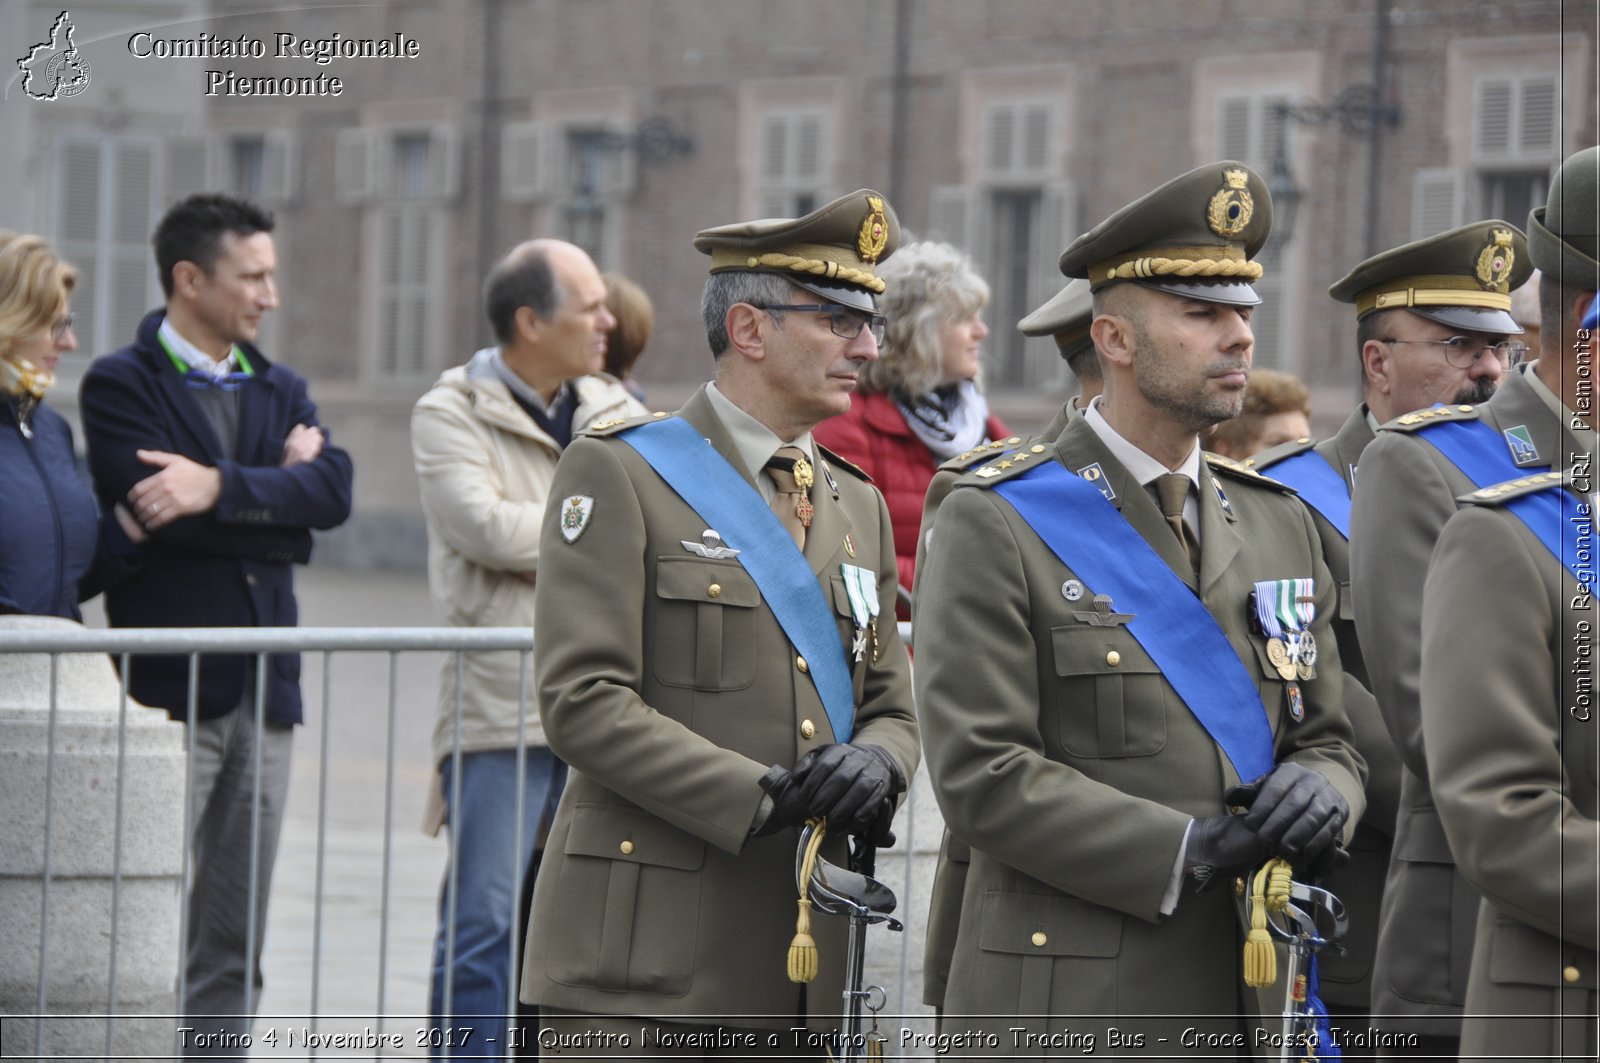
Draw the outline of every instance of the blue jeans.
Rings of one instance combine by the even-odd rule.
[[[455,848],[457,886],[453,962],[447,965],[451,868],[447,865],[440,893],[439,918],[430,982],[430,1013],[440,1044],[433,1047],[432,1058],[507,1058],[507,1025],[515,1023],[515,1006],[507,1007],[513,976],[519,965],[510,959],[514,930],[524,921],[519,909],[522,880],[530,864],[536,840],[552,818],[566,778],[567,766],[546,747],[527,748],[521,844],[514,844],[517,752],[511,749],[462,754],[460,807],[448,809],[448,825]],[[453,796],[453,761],[447,758],[442,765],[443,791],[448,808]],[[449,1007],[446,1003],[446,971],[450,974]]]

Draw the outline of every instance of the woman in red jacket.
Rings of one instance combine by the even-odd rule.
[[[939,463],[987,440],[1007,437],[1009,429],[990,413],[978,386],[982,342],[990,330],[981,317],[990,291],[965,254],[944,242],[916,242],[901,246],[878,270],[888,287],[881,299],[881,311],[889,320],[880,358],[864,369],[849,412],[819,424],[812,433],[817,441],[865,470],[884,494],[891,519],[902,587],[911,588],[925,491]],[[899,618],[909,618],[902,604]]]

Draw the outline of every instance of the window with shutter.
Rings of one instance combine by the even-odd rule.
[[[759,212],[765,217],[799,217],[821,205],[828,197],[828,177],[832,163],[832,123],[826,111],[768,111],[760,118],[757,162],[759,179],[756,196]]]
[[[1037,184],[1054,176],[1058,165],[1055,135],[1059,113],[1056,101],[1039,99],[1002,99],[989,102],[984,109],[981,139],[983,150],[982,176],[987,184]]]
[[[438,251],[436,236],[436,209],[423,203],[392,202],[379,207],[377,221],[378,249],[377,335],[376,372],[380,377],[406,379],[424,376],[429,369],[434,326],[439,309],[434,293],[442,289],[434,281]],[[409,165],[426,170],[426,158]],[[402,184],[407,178],[403,173],[398,176]],[[399,157],[408,157],[403,149]]]
[[[1474,161],[1481,166],[1495,167],[1506,166],[1528,167],[1532,164],[1548,165],[1559,161],[1561,89],[1558,75],[1545,73],[1485,75],[1476,80],[1474,95],[1472,150]]]
[[[1277,158],[1288,150],[1286,120],[1278,112],[1279,107],[1289,102],[1289,93],[1281,91],[1229,92],[1216,97],[1215,140],[1217,157],[1243,162],[1262,174],[1270,173]],[[1285,282],[1286,250],[1279,241],[1272,241],[1255,258],[1263,267],[1263,276],[1252,284],[1263,300],[1252,314],[1251,325],[1255,338],[1255,365],[1293,371],[1298,362],[1286,349],[1290,332],[1286,302],[1289,287]]]
[[[1461,172],[1453,168],[1426,168],[1416,171],[1413,180],[1413,219],[1412,240],[1419,240],[1435,235],[1462,224]]]
[[[173,168],[193,167],[193,154],[163,152],[164,143],[148,138],[70,134],[57,141],[58,180],[56,187],[54,243],[80,273],[72,299],[80,346],[71,358],[85,362],[94,355],[131,342],[142,315],[160,302],[160,295],[149,239],[160,210],[157,188],[176,190],[183,186],[183,175]],[[203,154],[199,175],[204,178]]]

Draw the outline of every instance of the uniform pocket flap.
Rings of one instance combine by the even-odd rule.
[[[1493,983],[1595,990],[1597,985],[1597,958],[1595,953],[1559,940],[1543,932],[1511,920],[1500,918],[1495,921],[1490,945],[1489,976]]]
[[[1109,957],[1119,954],[1123,914],[1070,896],[989,891],[984,896],[980,930],[980,948],[986,951],[1027,955],[1063,955]]]
[[[1454,858],[1436,809],[1428,807],[1411,809],[1396,840],[1394,852],[1396,858],[1416,863],[1454,864]]]
[[[1056,673],[1060,676],[1083,675],[1114,675],[1128,673],[1146,674],[1160,672],[1159,668],[1134,638],[1118,626],[1100,627],[1083,623],[1051,629]]]
[[[656,579],[657,593],[662,598],[701,602],[752,609],[761,603],[760,593],[754,581],[739,563],[733,560],[720,561],[687,556],[664,556],[657,559]]]
[[[575,806],[570,832],[565,847],[565,853],[685,870],[699,870],[704,862],[706,841],[670,826],[640,809],[608,805],[589,804]]]

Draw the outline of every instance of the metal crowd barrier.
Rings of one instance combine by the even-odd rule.
[[[0,654],[47,654],[50,658],[50,689],[44,805],[43,873],[34,1047],[43,1056],[48,1006],[53,825],[55,806],[59,667],[62,654],[107,654],[119,663],[118,732],[109,970],[104,1037],[106,1058],[116,1058],[120,895],[123,871],[125,744],[129,699],[125,679],[132,656],[181,655],[189,657],[187,715],[191,724],[197,717],[199,661],[205,654],[254,654],[256,728],[263,725],[268,654],[284,652],[321,653],[321,717],[309,1019],[313,1035],[322,1009],[325,887],[332,699],[332,655],[337,652],[388,653],[382,862],[378,930],[376,1006],[371,1017],[381,1035],[386,1014],[392,892],[399,654],[410,652],[442,652],[456,655],[456,738],[450,807],[460,807],[460,758],[461,680],[464,653],[495,651],[520,653],[521,677],[515,837],[522,837],[525,788],[525,747],[521,739],[527,716],[529,661],[533,643],[532,628],[398,628],[8,629],[0,633]],[[185,994],[194,780],[193,727],[185,735],[184,828],[179,898],[176,1011],[180,1012]],[[255,1012],[254,970],[258,960],[256,876],[261,824],[261,743],[255,743],[256,781],[251,813],[251,862],[248,891],[245,1012]],[[909,1015],[921,996],[909,983],[908,958],[922,946],[921,934],[895,934],[899,975],[889,995],[893,1013]],[[900,856],[904,862],[902,913],[927,900],[912,897],[916,802],[909,801],[896,825],[901,835]],[[457,835],[452,830],[446,906],[449,930],[445,971],[453,969],[456,904]],[[453,1014],[453,988],[448,974],[443,988],[444,1016]],[[513,933],[509,958],[513,970],[520,969],[520,936]],[[514,981],[505,1006],[508,1018],[518,1013]],[[512,847],[513,881],[523,880],[516,847]],[[513,912],[513,926],[520,926],[526,913]],[[902,635],[910,642],[910,624],[901,624]],[[284,904],[283,895],[275,888],[275,903]],[[174,1054],[181,1054],[175,1030]]]

